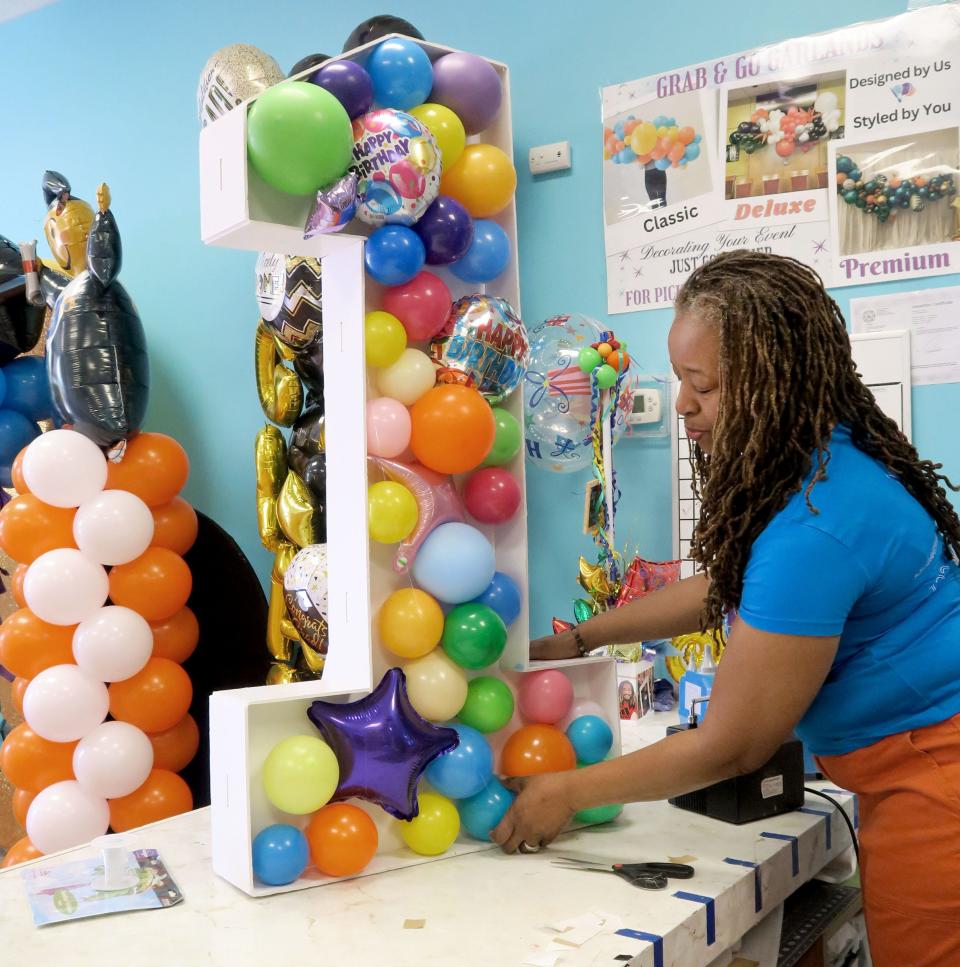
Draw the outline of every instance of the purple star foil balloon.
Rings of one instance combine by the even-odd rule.
[[[355,217],[356,209],[357,179],[355,174],[349,173],[325,189],[318,191],[314,205],[308,217],[304,231],[304,238],[309,239],[317,235],[337,232],[343,229]]]
[[[344,704],[314,701],[307,714],[334,752],[340,766],[340,782],[331,802],[360,798],[377,804],[396,818],[409,821],[418,815],[417,785],[422,774],[432,760],[457,746],[460,738],[454,729],[439,727],[420,717],[408,699],[404,671],[392,667],[371,694],[355,702]]]

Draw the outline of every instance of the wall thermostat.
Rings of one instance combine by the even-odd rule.
[[[662,416],[661,395],[658,390],[650,388],[640,388],[634,391],[632,411],[627,418],[627,422],[631,425],[637,425],[655,423],[660,423]]]

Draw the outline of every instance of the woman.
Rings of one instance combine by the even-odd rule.
[[[581,624],[575,630],[532,643],[534,659],[574,658],[602,645],[654,639],[720,626],[727,610],[738,610],[703,724],[630,755],[590,767],[520,781],[521,793],[493,836],[507,850],[534,849],[553,840],[576,811],[602,804],[664,799],[761,767],[795,728],[832,781],[860,795],[862,872],[869,935],[876,967],[960,964],[960,568],[960,520],[946,497],[938,464],[922,461],[856,374],[842,314],[812,270],[791,259],[737,250],[720,256],[693,272],[678,295],[669,341],[670,360],[680,384],[677,406],[692,446],[702,513],[691,552],[706,572]]]

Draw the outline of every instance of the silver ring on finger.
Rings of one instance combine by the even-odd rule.
[[[521,841],[518,848],[519,852],[523,854],[535,854],[539,852],[542,846],[538,845],[532,845],[525,841]]]

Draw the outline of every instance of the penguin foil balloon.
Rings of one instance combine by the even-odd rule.
[[[140,429],[145,416],[149,392],[149,364],[143,325],[134,303],[117,279],[123,258],[119,231],[111,210],[108,186],[102,184],[97,191],[98,209],[87,242],[87,267],[66,287],[56,304],[47,340],[47,367],[53,401],[61,423],[82,433],[116,459],[123,453],[126,440]]]

